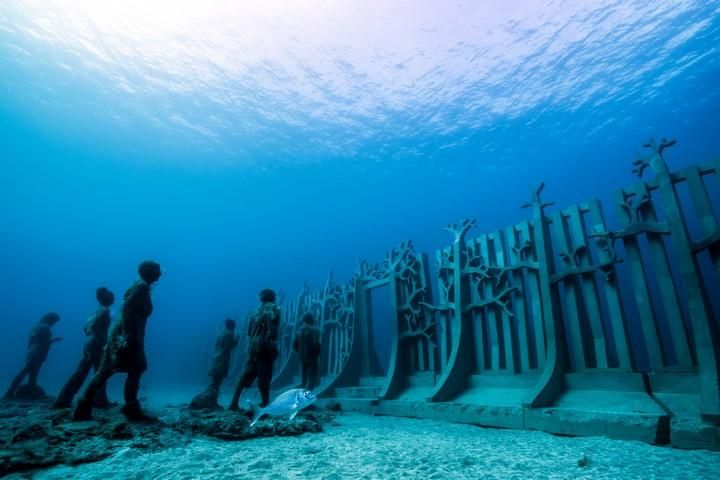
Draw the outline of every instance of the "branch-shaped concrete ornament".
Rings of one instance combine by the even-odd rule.
[[[483,256],[480,254],[478,246],[476,242],[470,241],[466,247],[466,266],[470,267],[474,267],[479,266],[485,263]]]
[[[398,273],[398,267],[406,262],[414,247],[412,241],[401,242],[400,246],[392,249],[386,253],[385,266],[386,270],[385,271],[386,275],[393,273]]]
[[[359,279],[363,280],[367,279],[368,275],[369,266],[369,262],[365,260],[362,259],[358,261],[358,265],[356,275],[357,275]]]
[[[659,144],[655,141],[655,139],[651,137],[647,142],[642,146],[651,150],[658,155],[662,156],[664,150],[675,145],[677,141],[673,139],[669,140],[662,138]]]
[[[330,270],[326,281],[325,290],[326,292],[330,290],[332,288],[334,281],[334,271]]]
[[[526,240],[522,243],[517,243],[512,247],[513,253],[514,251],[518,259],[518,260],[522,262],[526,260],[530,250],[532,249],[532,243],[528,240]]]
[[[441,299],[443,298],[449,302],[450,296],[450,291],[454,285],[454,277],[450,276],[446,278],[441,278],[441,286],[442,294]]]
[[[571,247],[568,252],[560,252],[558,255],[568,268],[580,268],[582,260],[587,250],[586,245],[582,244],[576,247]]]
[[[600,266],[600,271],[602,272],[604,280],[608,283],[612,284],[616,281],[615,271],[613,263],[618,262],[613,258],[612,263],[608,263]]]
[[[407,282],[412,280],[415,276],[420,275],[420,270],[421,266],[420,262],[417,257],[411,249],[406,255],[405,259],[401,265],[398,273],[398,277],[403,281]]]
[[[398,306],[398,310],[411,312],[414,315],[419,315],[421,311],[419,304],[415,300],[418,295],[425,292],[425,287],[417,287],[414,283],[412,286],[412,290],[410,292],[406,286],[404,289],[404,295],[405,299],[404,303]]]
[[[473,219],[464,219],[458,224],[450,224],[446,225],[444,229],[449,232],[454,236],[455,242],[461,241],[470,229],[476,226],[477,222]]]
[[[451,270],[453,267],[453,260],[451,251],[447,249],[443,249],[438,251],[436,255],[436,269],[439,274],[443,270]]]
[[[424,336],[431,347],[436,347],[435,338],[435,331],[436,323],[434,320],[423,327],[418,326],[417,324],[412,322],[413,318],[408,318],[408,314],[405,314],[405,319],[407,326],[407,330],[399,335],[401,339]]]
[[[492,305],[495,305],[502,309],[508,316],[514,316],[514,313],[510,309],[508,305],[508,301],[502,301],[509,293],[520,289],[518,286],[506,286],[505,288],[488,299],[473,303],[468,304],[464,309],[466,311],[477,309],[482,309]]]
[[[614,244],[617,237],[615,232],[610,231],[606,231],[601,227],[596,225],[593,229],[593,232],[589,234],[589,237],[594,239],[598,248],[606,252],[609,259],[613,261],[617,260],[617,253]]]
[[[453,304],[449,303],[441,304],[437,306],[424,302],[419,302],[419,306],[420,305],[429,310],[434,312],[439,311],[445,311],[454,310],[454,308]]]
[[[472,291],[473,291],[482,297],[482,293],[480,289],[484,278],[480,275],[474,274],[476,275],[472,275],[470,280],[472,287]]]
[[[530,187],[531,197],[531,201],[526,203],[520,207],[524,209],[527,208],[536,207],[540,209],[541,211],[545,208],[554,205],[554,202],[543,202],[541,198],[542,193],[545,187],[545,183],[541,182],[537,188]]]
[[[647,157],[638,156],[638,157],[633,163],[632,173],[641,178],[642,178],[645,169],[650,167],[649,160]]]
[[[669,140],[663,137],[659,143],[657,143],[654,138],[650,138],[646,143],[642,145],[643,147],[651,150],[653,154],[649,157],[638,157],[633,163],[632,173],[642,178],[645,169],[650,167],[650,162],[654,155],[656,155],[662,158],[663,153],[665,149],[673,146],[677,143],[675,139]]]
[[[361,281],[366,282],[370,281],[377,280],[386,276],[386,269],[381,266],[386,263],[382,261],[382,265],[376,264],[371,265],[370,263],[365,260],[361,260],[358,264],[358,270],[353,281]]]
[[[651,204],[651,199],[647,193],[643,193],[637,202],[633,202],[633,197],[628,198],[623,202],[620,205],[627,217],[628,223],[632,224],[644,221],[643,210]]]

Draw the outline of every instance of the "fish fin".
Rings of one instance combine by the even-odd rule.
[[[292,421],[298,413],[301,410],[295,410],[291,415],[290,414],[289,421]]]
[[[248,407],[248,409],[254,413],[258,411],[259,409],[258,405],[253,402],[249,400],[245,400],[245,402]]]

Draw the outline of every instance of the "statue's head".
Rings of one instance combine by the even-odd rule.
[[[310,325],[314,324],[314,317],[312,313],[308,311],[303,314],[302,318],[302,322],[305,324]]]
[[[225,327],[230,330],[234,330],[236,327],[236,321],[230,318],[226,318],[228,319],[225,319]]]
[[[114,304],[115,300],[115,296],[110,290],[105,287],[99,287],[96,291],[96,298],[99,304],[105,307],[109,307]]]
[[[275,302],[276,298],[276,293],[271,289],[262,289],[259,294],[259,298],[260,302],[265,303]]]
[[[151,284],[155,282],[160,278],[162,274],[160,265],[154,261],[149,260],[141,263],[138,267],[138,272],[140,276],[146,283]]]
[[[54,312],[49,312],[47,313],[41,317],[41,322],[51,326],[55,324],[59,321],[60,321],[60,315]]]

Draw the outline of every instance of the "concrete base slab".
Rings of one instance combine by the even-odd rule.
[[[699,413],[701,409],[700,394],[677,393],[657,392],[654,396],[658,402],[662,404],[664,408],[672,413],[672,417],[670,421],[670,440],[673,447],[684,449],[702,449],[716,451],[720,451],[720,426],[703,422]]]
[[[566,389],[553,404],[543,408],[531,408],[524,406],[529,387],[536,379],[531,375],[522,375],[512,379],[489,375],[471,375],[467,389],[450,402],[427,402],[428,392],[432,391],[431,382],[415,382],[404,389],[397,399],[348,398],[366,394],[370,386],[336,389],[347,394],[331,399],[340,403],[342,409],[377,415],[423,418],[488,427],[536,430],[558,435],[579,436],[603,436],[614,439],[629,440],[662,445],[669,444],[678,448],[720,451],[720,425],[703,423],[700,414],[700,399],[698,393],[689,393],[689,388],[675,389],[663,388],[652,394],[648,393],[648,381],[640,374],[621,371],[567,373],[563,379]],[[657,375],[649,379],[661,386],[668,376]],[[692,382],[694,375],[675,375],[671,378]]]
[[[367,414],[369,415],[374,414],[374,409],[377,404],[377,400],[371,399],[347,398],[337,397],[339,398],[319,399],[316,402],[317,406],[325,408],[329,405],[327,404],[336,403],[340,404],[341,410],[357,412]]]
[[[375,386],[359,386],[357,387],[336,387],[335,392],[338,397],[345,398],[376,399],[380,393],[381,387]]]
[[[357,411],[368,414],[430,419],[458,423],[471,424],[485,427],[538,430],[553,434],[575,436],[604,436],[615,439],[639,441],[652,444],[667,444],[670,440],[670,418],[663,411],[651,413],[617,412],[600,410],[594,411],[555,407],[551,408],[530,409],[519,406],[475,405],[452,402],[429,403],[424,401],[400,400],[375,401],[367,399],[335,398],[331,400],[319,400],[320,406],[329,401],[339,402],[343,410]]]
[[[576,410],[612,413],[629,414],[664,415],[668,413],[659,406],[651,396],[644,392],[591,390],[571,390],[563,393],[552,407]]]
[[[423,402],[432,394],[433,390],[433,386],[416,386],[414,387],[410,387],[406,389],[400,394],[396,400],[401,401],[410,401]]]
[[[514,388],[474,388],[466,391],[457,396],[453,401],[455,403],[470,404],[474,405],[481,404],[510,407],[511,406],[519,406],[526,402],[532,392],[528,389]]]
[[[654,394],[655,399],[674,416],[678,417],[691,418],[699,417],[701,409],[701,402],[699,394],[689,394],[667,393],[658,392]]]
[[[381,401],[373,410],[373,414],[420,418],[424,418],[489,427],[502,428],[523,429],[523,408],[519,406],[512,407],[463,404],[454,402],[450,403],[441,402],[435,403],[404,401]]]
[[[382,387],[385,381],[385,377],[361,377],[357,380],[360,386],[371,387]]]
[[[627,412],[594,411],[560,408],[541,408],[539,409],[527,409],[525,413],[525,428],[559,435],[580,436],[603,436],[614,439],[639,441],[651,444],[669,444],[669,416],[662,414],[642,414]]]
[[[670,422],[671,439],[671,443],[673,447],[684,449],[702,449],[716,451],[720,451],[720,426],[704,423],[698,419],[683,417],[673,417]]]

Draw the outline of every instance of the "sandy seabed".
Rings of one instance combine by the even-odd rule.
[[[686,451],[634,442],[616,441],[603,438],[578,438],[558,437],[540,432],[490,429],[427,420],[342,414],[336,418],[336,425],[328,426],[325,432],[294,437],[278,437],[229,442],[199,438],[187,446],[150,453],[129,449],[123,450],[100,462],[73,467],[61,466],[37,473],[32,479],[190,479],[249,478],[278,479],[407,478],[430,479],[461,478],[484,479],[566,479],[575,478],[630,479],[674,478],[683,479],[720,479],[720,453],[704,451]],[[579,466],[579,460],[587,458],[587,466]]]

